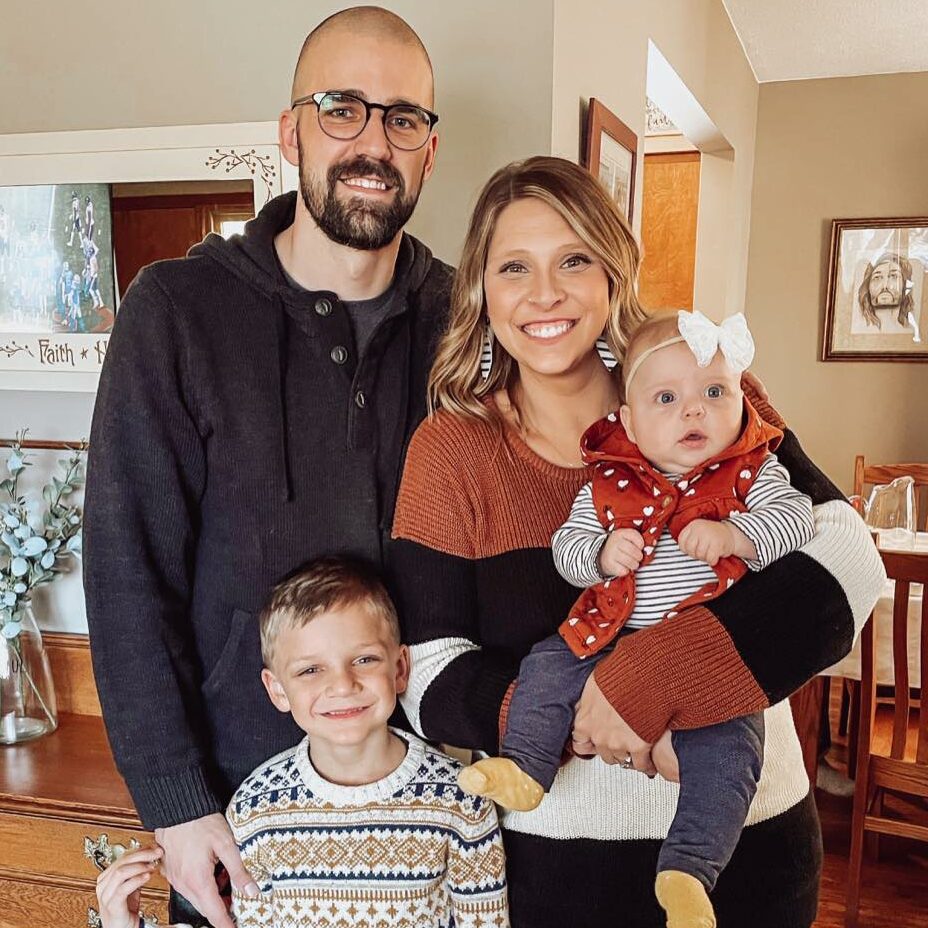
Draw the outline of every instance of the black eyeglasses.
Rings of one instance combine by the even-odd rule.
[[[439,116],[419,106],[404,103],[388,105],[368,102],[350,94],[332,91],[323,91],[301,97],[291,103],[291,109],[309,103],[316,105],[320,127],[325,134],[338,140],[350,140],[360,135],[368,123],[373,109],[381,110],[385,134],[389,142],[398,149],[412,151],[421,148],[427,141]]]

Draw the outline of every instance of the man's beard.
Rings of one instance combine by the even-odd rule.
[[[338,244],[361,250],[378,250],[389,244],[402,229],[413,213],[421,191],[421,179],[415,190],[407,196],[404,179],[401,174],[389,164],[358,157],[332,165],[327,171],[324,183],[308,176],[305,166],[302,146],[298,142],[300,187],[302,199],[311,216],[327,237]],[[336,193],[338,182],[345,177],[364,177],[381,179],[395,190],[392,203],[382,204],[372,202],[360,194],[347,200],[339,199]]]

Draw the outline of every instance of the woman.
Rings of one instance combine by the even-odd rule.
[[[555,631],[577,594],[555,572],[548,545],[589,473],[580,461],[579,440],[586,428],[618,405],[617,382],[604,366],[595,346],[601,335],[620,360],[630,331],[645,317],[634,294],[640,254],[626,224],[597,182],[585,171],[561,159],[535,158],[503,168],[489,181],[474,211],[453,293],[451,316],[430,377],[430,400],[437,413],[420,427],[410,444],[394,525],[393,568],[406,639],[412,646],[413,672],[404,706],[414,726],[429,738],[493,753],[521,659],[536,642]],[[797,487],[817,503],[816,537],[805,549],[740,582],[713,603],[623,638],[597,668],[578,707],[574,738],[578,751],[597,750],[598,760],[569,759],[538,809],[503,817],[514,926],[659,926],[665,923],[652,894],[657,853],[673,814],[677,786],[651,774],[650,747],[668,727],[700,727],[766,707],[767,745],[763,775],[740,845],[712,895],[721,926],[810,926],[815,914],[821,853],[819,828],[786,695],[846,651],[880,590],[881,567],[860,520],[787,432],[779,454]],[[782,426],[774,410],[752,393],[761,415]],[[481,378],[479,357],[492,346],[490,376]],[[631,754],[636,770],[620,768]]]

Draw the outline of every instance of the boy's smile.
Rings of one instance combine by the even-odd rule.
[[[318,773],[338,782],[370,782],[391,771],[397,764],[384,761],[395,753],[387,722],[395,707],[397,694],[404,691],[408,680],[409,661],[407,648],[396,642],[387,621],[366,603],[357,603],[322,613],[301,627],[282,627],[276,642],[272,667],[262,670],[262,679],[274,705],[281,711],[291,713],[295,721],[310,737],[310,755]]]

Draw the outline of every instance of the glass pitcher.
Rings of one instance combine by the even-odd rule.
[[[902,476],[885,485],[874,485],[867,501],[859,496],[850,497],[850,502],[863,516],[867,525],[878,532],[880,548],[909,550],[914,549],[916,536],[915,529],[915,482],[913,476]]]

